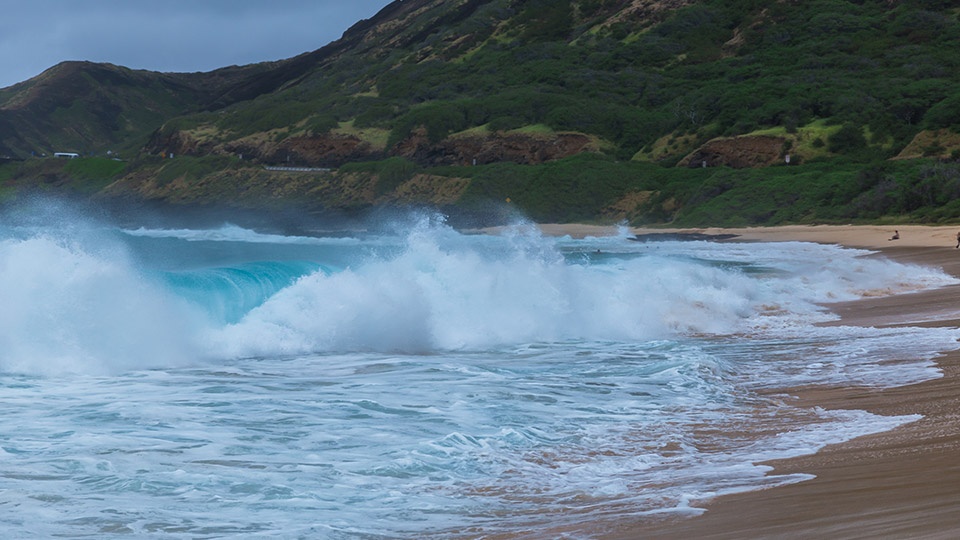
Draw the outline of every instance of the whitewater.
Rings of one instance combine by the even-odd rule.
[[[833,302],[940,287],[956,281],[938,270],[892,262],[864,251],[811,243],[639,242],[625,230],[599,238],[546,237],[522,222],[496,235],[457,231],[429,213],[366,230],[294,235],[253,230],[229,224],[206,229],[121,226],[80,218],[0,219],[0,529],[10,538],[72,537],[217,538],[474,538],[503,534],[589,539],[599,520],[698,514],[704,501],[717,495],[807,480],[807,475],[771,475],[763,461],[815,452],[823,446],[915,421],[918,416],[882,417],[863,412],[793,408],[785,389],[813,384],[893,386],[940,377],[932,358],[956,346],[956,329],[825,326]]]

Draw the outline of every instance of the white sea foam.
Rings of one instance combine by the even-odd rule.
[[[818,303],[850,299],[882,289],[890,293],[952,283],[956,281],[939,271],[861,257],[867,252],[801,243],[741,246],[704,243],[643,245],[621,238],[554,241],[521,230],[499,239],[464,237],[442,227],[426,226],[409,234],[393,257],[373,259],[335,274],[319,273],[304,277],[246,315],[240,322],[211,334],[216,348],[237,356],[361,350],[421,352],[440,350],[476,350],[513,344],[575,340],[645,340],[679,335],[752,333],[801,326],[833,318]]]
[[[737,244],[687,243],[639,244],[624,236],[581,240],[543,238],[528,228],[517,228],[502,237],[464,236],[428,218],[402,237],[379,237],[354,250],[341,271],[323,267],[323,245],[312,264],[323,269],[300,278],[270,297],[249,298],[249,280],[261,294],[275,291],[250,271],[275,268],[261,263],[213,271],[218,278],[217,290],[196,289],[209,280],[177,278],[178,288],[164,290],[161,283],[131,263],[124,247],[104,234],[39,234],[2,240],[4,301],[4,364],[7,369],[47,372],[93,369],[176,365],[173,359],[199,355],[226,358],[260,355],[366,351],[421,353],[579,340],[639,341],[689,335],[726,335],[789,332],[832,317],[818,303],[948,284],[955,280],[937,271],[863,256],[866,252],[812,244]],[[205,294],[218,303],[219,318],[198,322],[197,311],[186,308],[185,298],[202,301]],[[231,237],[270,239],[248,230],[229,227]],[[210,237],[206,231],[176,232],[183,241]],[[245,314],[225,311],[230,305],[251,309]],[[236,288],[237,302],[229,303],[230,287]],[[45,357],[41,367],[24,358]],[[212,237],[224,237],[222,228]]]
[[[191,344],[190,313],[178,300],[147,281],[127,263],[122,250],[105,242],[89,250],[69,239],[41,235],[26,239],[0,239],[0,368],[4,371],[47,374],[70,373],[107,373],[134,368],[182,365],[195,349]]]
[[[400,234],[332,244],[233,240],[193,242],[225,235],[183,230],[173,235],[111,235],[98,231],[19,229],[0,240],[0,382],[3,392],[0,505],[16,506],[17,514],[0,516],[0,528],[14,537],[101,536],[107,531],[146,537],[405,537],[515,534],[557,525],[575,535],[577,523],[616,513],[699,513],[698,502],[714,495],[804,480],[806,475],[776,476],[756,462],[815,451],[824,445],[892,428],[917,417],[881,417],[857,411],[798,410],[769,389],[808,384],[896,385],[937,377],[933,356],[957,345],[955,329],[818,327],[811,323],[832,318],[820,303],[955,282],[941,272],[877,259],[861,251],[812,244],[638,243],[621,236],[578,240],[543,238],[528,226],[499,237],[463,235],[429,218]],[[146,256],[160,247],[174,262]]]
[[[194,242],[237,242],[261,244],[300,244],[313,245],[336,244],[357,244],[357,239],[350,237],[325,237],[286,235],[263,233],[228,223],[218,228],[212,229],[163,229],[142,227],[135,229],[125,229],[122,233],[137,237],[164,238],[176,238]]]

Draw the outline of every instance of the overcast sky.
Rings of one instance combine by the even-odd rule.
[[[388,4],[389,0],[0,0],[0,89],[26,80],[63,61],[82,60],[111,63],[137,69],[170,72],[208,71],[222,67],[286,58],[317,49],[338,38],[357,21],[371,17]]]

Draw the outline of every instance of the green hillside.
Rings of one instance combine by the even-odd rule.
[[[357,24],[330,46],[277,65],[250,66],[228,78],[203,75],[206,85],[179,79],[183,92],[171,92],[163,79],[145,77],[132,84],[140,92],[149,87],[152,106],[142,111],[115,90],[124,82],[99,81],[98,102],[78,97],[38,114],[19,142],[4,134],[3,144],[23,157],[30,145],[51,144],[97,153],[127,147],[125,168],[94,184],[64,168],[56,184],[100,197],[252,207],[288,203],[315,211],[423,204],[474,214],[496,202],[540,220],[625,220],[646,224],[732,225],[866,220],[960,222],[960,32],[959,8],[952,2],[925,0],[828,0],[762,2],[750,0],[671,0],[640,2],[625,0],[409,0],[391,4],[375,17]],[[29,165],[11,163],[0,175],[11,188],[28,189],[33,178]],[[0,135],[10,106],[17,98],[7,89],[0,91]],[[331,170],[265,172],[270,165]],[[124,114],[92,114],[115,106]]]

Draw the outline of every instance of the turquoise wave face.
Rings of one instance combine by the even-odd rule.
[[[162,273],[161,279],[166,287],[179,296],[200,307],[214,324],[235,324],[246,314],[263,303],[279,291],[293,284],[301,277],[319,272],[329,275],[333,270],[323,265],[307,261],[265,261],[245,263],[229,267],[209,268]]]

